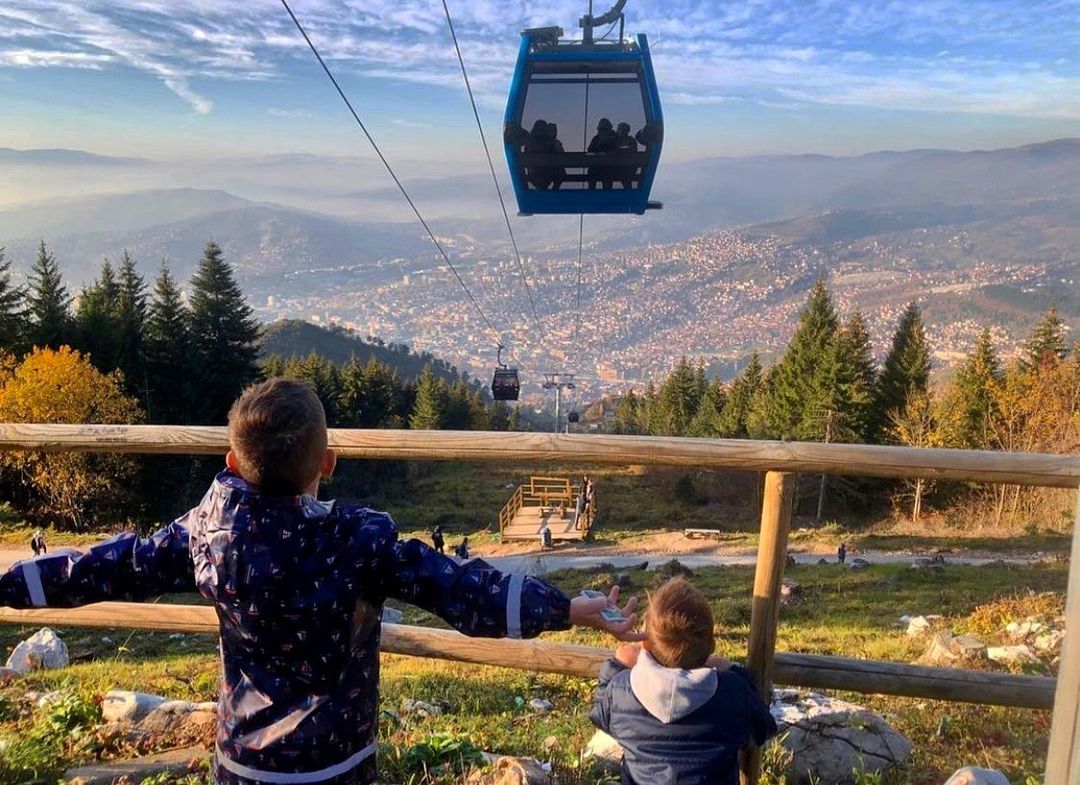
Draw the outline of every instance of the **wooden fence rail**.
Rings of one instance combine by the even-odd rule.
[[[1030,708],[1054,708],[1045,785],[1080,784],[1080,610],[1080,571],[1071,569],[1066,612],[1067,631],[1056,688],[1054,679],[775,652],[779,594],[791,517],[791,494],[797,473],[908,479],[914,478],[1079,489],[1080,457],[1073,456],[831,444],[625,436],[425,431],[331,430],[330,443],[344,458],[443,460],[559,464],[654,465],[767,472],[747,665],[763,688],[770,683]],[[225,428],[176,426],[14,424],[0,424],[0,450],[222,455],[228,447]],[[608,651],[539,641],[480,641],[442,630],[386,625],[382,648],[388,652],[591,677]],[[76,610],[0,610],[0,622],[117,627],[198,632],[217,632],[214,610],[200,606],[156,606],[103,604]],[[741,773],[744,783],[755,783],[759,757],[746,755]],[[1073,559],[1080,559],[1080,492],[1073,541]]]
[[[773,682],[784,685],[1048,710],[1053,705],[1055,680],[1049,677],[1021,676],[794,653],[776,653],[772,676]],[[455,661],[595,679],[602,662],[613,654],[610,650],[544,640],[472,639],[452,630],[384,624],[380,649],[387,653]],[[33,626],[121,628],[156,631],[219,634],[216,612],[211,606],[134,603],[100,603],[79,608],[17,610],[0,608],[0,622]]]
[[[342,457],[360,458],[623,465],[633,464],[689,466],[701,469],[725,469],[894,478],[916,478],[1069,488],[1080,487],[1080,457],[1074,456],[860,445],[637,436],[389,430],[330,430],[330,443]],[[224,454],[228,446],[225,428],[196,426],[0,424],[0,451],[32,449],[50,451],[111,452],[157,454]]]

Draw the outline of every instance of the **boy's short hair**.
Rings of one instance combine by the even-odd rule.
[[[278,378],[249,386],[232,405],[228,418],[229,445],[236,456],[239,472],[243,478],[266,494],[279,495],[294,495],[303,492],[319,474],[328,443],[325,411],[312,385],[306,381]]]
[[[646,629],[648,650],[661,665],[671,668],[691,669],[703,667],[715,648],[714,617],[703,593],[682,578],[673,578],[649,596],[646,617]]]

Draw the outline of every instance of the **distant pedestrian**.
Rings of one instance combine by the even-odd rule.
[[[47,547],[45,537],[43,530],[39,528],[34,533],[31,539],[31,546],[35,557],[41,555],[47,554]]]
[[[432,532],[431,537],[433,544],[433,549],[440,554],[444,554],[445,542],[441,525],[436,525]]]
[[[470,556],[468,544],[468,538],[464,537],[462,541],[455,550],[455,555],[460,559],[464,561],[468,560]]]
[[[846,543],[842,542],[839,547],[837,551],[837,559],[840,564],[844,564],[846,560],[847,550]]]
[[[540,541],[542,550],[548,550],[553,548],[553,536],[549,525],[545,522],[543,526],[540,530]]]

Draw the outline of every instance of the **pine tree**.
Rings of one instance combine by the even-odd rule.
[[[902,315],[877,383],[873,409],[873,425],[871,431],[871,439],[892,440],[887,432],[892,412],[902,413],[912,395],[927,394],[930,371],[930,354],[920,309],[914,301],[907,307]]]
[[[763,371],[759,354],[754,352],[749,363],[732,384],[717,423],[718,435],[725,438],[737,438],[744,439],[748,437],[748,425],[753,401],[759,393],[763,383]]]
[[[520,406],[515,406],[510,409],[507,425],[507,431],[516,432],[523,430],[520,410]]]
[[[134,260],[126,249],[122,255],[119,273],[119,287],[115,315],[117,329],[116,356],[117,367],[122,371],[127,382],[127,389],[141,399],[147,395],[148,381],[144,342],[148,309],[148,300],[145,280],[137,271]]]
[[[191,281],[191,333],[199,375],[201,405],[200,416],[205,423],[223,423],[232,403],[243,389],[258,376],[256,341],[259,335],[259,326],[218,245],[210,241]]]
[[[866,439],[871,428],[873,409],[873,400],[877,374],[872,357],[869,334],[861,313],[855,312],[839,331],[825,366],[817,399],[820,417],[826,418],[827,442],[861,442]]]
[[[1055,365],[1067,356],[1066,327],[1055,307],[1051,306],[1043,318],[1035,328],[1025,343],[1022,361],[1025,368],[1038,368],[1047,364]]]
[[[613,424],[613,431],[618,434],[639,434],[639,399],[631,389],[619,402],[615,410]]]
[[[488,412],[488,421],[490,430],[503,432],[509,430],[509,412],[507,404],[503,401],[493,401],[489,407]]]
[[[470,391],[466,381],[459,378],[448,390],[444,397],[445,404],[441,427],[450,430],[470,430],[472,422],[472,410],[470,404]]]
[[[417,430],[436,430],[444,427],[446,408],[446,400],[447,394],[445,382],[435,377],[430,365],[426,365],[418,382],[415,405],[409,422],[410,428]]]
[[[11,281],[10,262],[5,260],[5,249],[0,247],[0,354],[18,355],[24,350],[27,331],[26,314],[24,308],[25,291],[13,285]]]
[[[155,284],[154,296],[148,308],[145,339],[145,350],[149,392],[147,414],[154,423],[186,424],[195,421],[192,413],[194,384],[193,349],[191,337],[191,315],[183,301],[180,289],[164,264]],[[271,375],[281,375],[285,365],[277,358],[282,368]]]
[[[722,413],[724,409],[727,395],[722,383],[717,378],[706,387],[701,403],[690,426],[689,431],[691,435],[699,437],[716,437],[720,435]]]
[[[102,263],[100,275],[94,283],[84,288],[79,298],[75,320],[78,336],[78,344],[83,353],[88,355],[95,367],[106,373],[117,368],[118,325],[116,317],[119,294],[119,288],[112,265],[106,257]]]
[[[773,383],[765,403],[764,417],[767,427],[772,437],[784,439],[822,440],[826,426],[821,416],[823,409],[824,381],[830,378],[833,343],[837,336],[838,321],[830,294],[823,280],[818,280],[811,292],[807,304],[800,314],[800,323],[784,355],[776,366]]]
[[[975,346],[957,372],[952,384],[946,394],[943,406],[944,420],[942,427],[944,438],[950,446],[971,449],[985,449],[990,448],[996,413],[997,389],[1003,378],[1003,372],[988,329],[984,329]]]
[[[652,424],[652,432],[659,435],[684,436],[689,433],[690,426],[700,404],[699,383],[693,367],[684,355],[672,373],[667,378],[661,386],[658,397],[656,417]]]
[[[57,348],[70,340],[71,322],[69,307],[71,299],[63,283],[60,268],[42,240],[29,279],[29,289],[26,302],[30,325],[30,344],[40,347]]]
[[[658,398],[655,385],[651,380],[647,386],[645,392],[637,406],[637,433],[649,435],[659,435],[658,424]]]

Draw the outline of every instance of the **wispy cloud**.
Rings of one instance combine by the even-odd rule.
[[[767,105],[799,103],[970,112],[1040,117],[1080,118],[1080,7],[1075,0],[1006,0],[975,4],[962,0],[753,0],[722,5],[712,0],[640,0],[631,6],[628,28],[662,40],[655,57],[664,92],[676,104],[701,106],[739,100]],[[0,67],[104,69],[125,66],[150,74],[201,114],[210,112],[213,104],[197,86],[219,81],[286,79],[299,68],[311,68],[308,52],[277,3],[229,0],[8,0],[0,10]],[[428,0],[295,0],[294,8],[333,67],[345,74],[461,89],[459,73],[439,5]],[[486,105],[497,106],[504,98],[521,28],[557,23],[569,29],[581,13],[581,0],[550,0],[541,7],[494,0],[455,0],[451,6],[474,87]]]
[[[399,118],[391,119],[392,124],[402,127],[418,129],[428,129],[433,128],[433,125],[429,123],[415,121]]]
[[[314,114],[309,110],[297,108],[286,108],[272,107],[267,110],[268,114],[274,117],[284,119],[310,119],[314,118]]]

